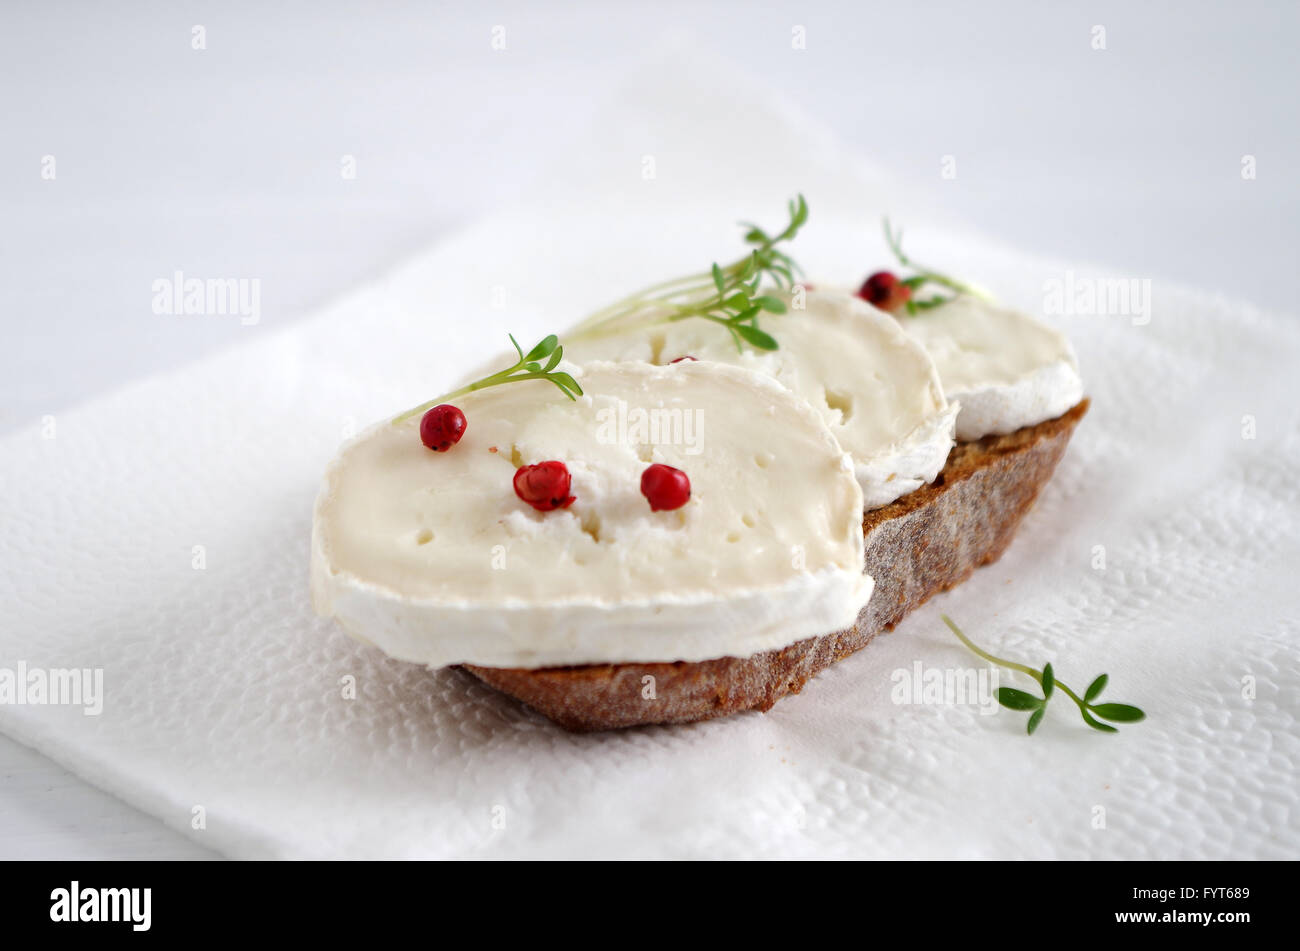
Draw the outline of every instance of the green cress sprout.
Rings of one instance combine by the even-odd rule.
[[[943,622],[969,650],[990,663],[1026,674],[1038,682],[1043,694],[1041,698],[1025,691],[1009,687],[998,687],[997,700],[1005,708],[1021,711],[1032,711],[1027,724],[1027,733],[1032,735],[1042,721],[1048,701],[1058,689],[1069,697],[1078,707],[1085,723],[1097,731],[1117,733],[1116,727],[1100,722],[1097,718],[1119,723],[1133,723],[1145,719],[1145,713],[1137,707],[1120,703],[1093,703],[1108,683],[1108,675],[1104,673],[1095,678],[1081,697],[1055,678],[1051,664],[1047,663],[1041,671],[1018,663],[997,657],[983,650],[970,641],[947,615],[941,615]]]

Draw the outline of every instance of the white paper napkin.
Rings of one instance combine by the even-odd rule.
[[[324,464],[351,430],[436,393],[456,374],[502,348],[507,330],[532,341],[629,288],[736,253],[738,217],[779,224],[785,198],[804,190],[813,216],[795,251],[812,279],[849,283],[886,261],[877,226],[884,210],[907,221],[916,257],[978,280],[1011,304],[1042,314],[1047,280],[1065,280],[1067,269],[945,227],[817,129],[728,71],[703,69],[686,55],[638,75],[611,100],[605,119],[539,182],[535,200],[495,216],[283,333],[250,327],[247,345],[111,394],[77,410],[0,441],[0,667],[103,668],[104,712],[95,718],[72,706],[0,705],[0,729],[209,846],[238,857],[627,856],[770,856],[1159,858],[1292,857],[1300,853],[1297,813],[1297,478],[1300,414],[1282,390],[1300,359],[1300,325],[1233,302],[1154,282],[1148,324],[1126,316],[1054,316],[1076,343],[1093,408],[1007,555],[771,710],[702,724],[575,737],[463,675],[395,663],[311,615],[306,589],[311,506]],[[981,715],[974,705],[893,703],[896,671],[982,667],[937,621],[943,611],[994,652],[1054,668],[1076,690],[1105,670],[1110,698],[1142,705],[1149,719],[1112,737],[1093,733],[1059,696],[1035,737],[1024,736],[1024,714]],[[1110,275],[1075,265],[1075,282]]]

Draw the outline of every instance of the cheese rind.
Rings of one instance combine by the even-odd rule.
[[[764,373],[810,403],[853,459],[867,510],[880,507],[934,480],[951,450],[958,407],[948,402],[932,359],[890,318],[853,295],[839,290],[806,291],[801,309],[793,306],[783,315],[764,315],[761,326],[780,344],[776,351],[760,351],[748,345],[739,350],[727,329],[715,323],[695,318],[596,337],[579,336],[565,339],[566,355],[573,360],[637,360],[662,365],[684,356],[727,363]]]
[[[993,434],[1004,434],[1058,417],[1083,399],[1083,385],[1073,349],[1064,334],[1024,313],[966,295],[916,315],[902,315],[898,319],[904,330],[927,350],[936,365],[947,398],[960,403],[955,435],[965,442]]]
[[[318,613],[337,618],[347,631],[398,658],[438,666],[461,663],[505,667],[535,667],[606,662],[695,661],[724,656],[745,656],[851,626],[870,594],[873,580],[863,574],[862,497],[848,457],[812,409],[766,376],[734,367],[702,362],[663,366],[593,363],[578,371],[586,396],[572,402],[547,382],[513,383],[458,399],[469,425],[461,442],[447,453],[432,453],[419,442],[418,420],[377,424],[345,447],[327,471],[314,516],[311,593]],[[573,505],[563,510],[537,512],[515,497],[511,482],[516,466],[550,459],[564,461],[572,474]],[[640,473],[653,461],[675,466],[691,477],[692,498],[681,510],[653,513],[639,490]]]

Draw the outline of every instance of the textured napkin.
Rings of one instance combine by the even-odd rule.
[[[1043,315],[1054,293],[1119,275],[1031,258],[937,222],[825,134],[731,73],[709,72],[684,58],[635,76],[612,99],[604,119],[539,181],[534,199],[496,215],[285,332],[250,327],[247,345],[121,390],[0,442],[0,668],[102,668],[103,713],[86,717],[78,706],[0,705],[0,729],[208,846],[239,857],[626,856],[771,856],[1163,858],[1298,856],[1296,586],[1300,415],[1282,387],[1300,360],[1300,323],[1156,281],[1120,314],[1046,314],[1075,340],[1093,408],[1007,555],[771,710],[705,724],[573,736],[464,675],[396,663],[313,616],[306,595],[311,507],[323,468],[342,440],[364,424],[424,399],[502,347],[507,330],[532,341],[629,288],[732,255],[740,217],[778,225],[786,197],[803,189],[813,214],[796,252],[812,279],[849,284],[886,259],[876,225],[885,210],[908,222],[915,256],[980,281],[1009,303]],[[1025,716],[951,701],[897,703],[913,675],[984,668],[938,622],[943,611],[994,653],[1054,668],[1076,690],[1105,670],[1109,698],[1141,705],[1149,718],[1114,735],[1095,734],[1059,695],[1035,737],[1024,736]],[[767,152],[740,147],[761,127]]]

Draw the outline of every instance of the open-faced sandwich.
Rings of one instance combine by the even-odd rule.
[[[910,276],[875,272],[854,292],[807,284],[784,249],[808,216],[801,197],[782,232],[747,231],[750,252],[731,265],[653,287],[612,305],[558,337],[551,336],[442,396],[361,433],[331,463],[315,509],[311,573],[313,604],[354,636],[400,659],[435,667],[455,665],[574,731],[690,721],[771,706],[928,599],[999,556],[1055,467],[1087,405],[1072,348],[1061,334],[1027,315],[998,306],[959,281],[910,265],[892,232],[889,241]]]

